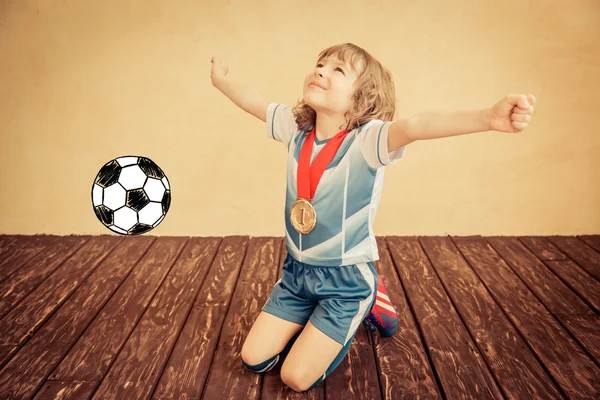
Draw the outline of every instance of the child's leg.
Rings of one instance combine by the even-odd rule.
[[[255,372],[265,372],[273,368],[279,360],[285,357],[303,329],[317,304],[314,300],[305,298],[303,295],[301,275],[296,266],[293,258],[288,254],[283,265],[281,278],[274,286],[270,296],[248,334],[241,352],[242,363],[251,370]]]
[[[341,363],[348,353],[356,333],[355,332],[338,354],[327,369],[323,375],[319,377],[319,379],[314,382],[312,386],[306,390],[311,390],[319,385],[325,378],[325,377],[330,375]]]
[[[285,357],[305,326],[291,322],[265,312],[261,312],[248,334],[241,351],[242,364],[252,371],[259,373],[268,371],[274,367],[280,359]]]
[[[281,378],[284,383],[295,391],[300,392],[312,389],[316,387],[334,370],[339,366],[349,351],[354,335],[350,338],[344,346],[340,343],[332,339],[319,330],[309,321],[291,350],[282,367],[281,372]]]
[[[288,386],[297,391],[309,390],[319,385],[342,361],[347,354],[359,326],[375,299],[376,271],[369,265],[364,263],[342,267],[311,267],[305,278],[305,287],[310,289],[310,296],[320,298],[319,303],[310,317],[309,321],[296,342],[282,367],[281,378]]]

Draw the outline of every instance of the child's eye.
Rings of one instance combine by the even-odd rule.
[[[344,74],[345,76],[344,70],[343,72],[342,68],[338,67],[337,66],[336,71],[338,70]],[[323,67],[323,64],[322,63],[318,63],[317,66],[317,68],[322,67]]]

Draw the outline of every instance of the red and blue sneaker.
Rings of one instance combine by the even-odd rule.
[[[366,329],[372,332],[379,330],[380,335],[384,337],[390,337],[395,333],[398,327],[398,314],[391,302],[387,294],[387,286],[384,282],[385,278],[379,274],[378,280],[377,295],[372,308],[367,314],[363,322]]]

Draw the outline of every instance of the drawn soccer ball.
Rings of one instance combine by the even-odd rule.
[[[107,163],[99,170],[92,187],[92,200],[95,214],[103,225],[117,233],[125,235],[136,235],[146,233],[160,224],[165,217],[170,206],[171,196],[170,186],[167,177],[158,165],[148,158],[133,156],[122,156]]]

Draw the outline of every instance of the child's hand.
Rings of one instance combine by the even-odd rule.
[[[533,105],[537,99],[531,94],[526,95],[518,94],[511,94],[506,96],[492,107],[488,110],[490,129],[493,130],[511,133],[517,133],[525,129],[530,121],[534,111]]]
[[[228,64],[218,59],[213,56],[211,59],[212,66],[211,73],[210,77],[211,77],[212,84],[215,85],[217,80],[226,76],[228,72]]]

